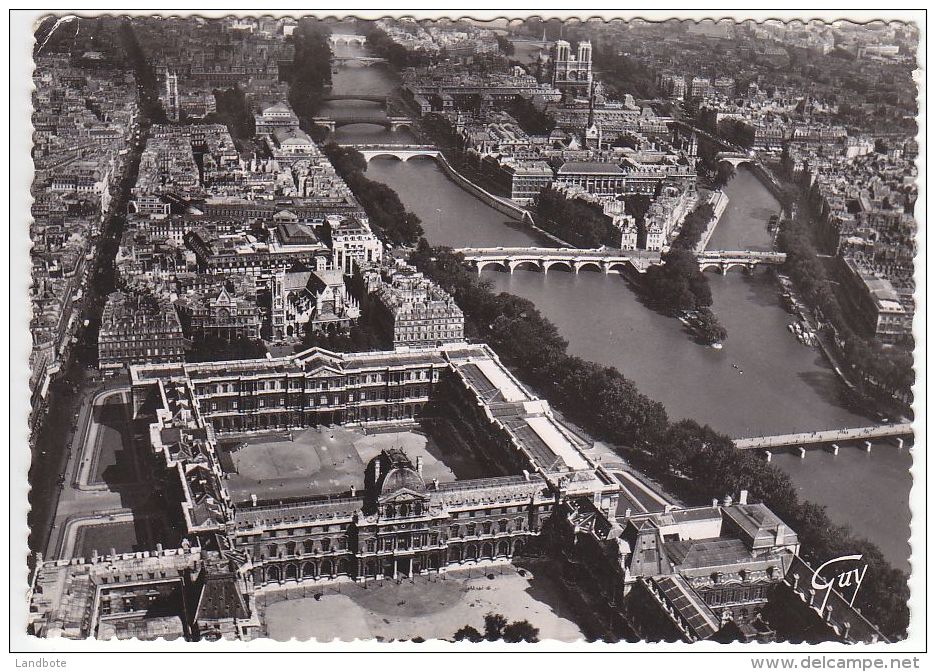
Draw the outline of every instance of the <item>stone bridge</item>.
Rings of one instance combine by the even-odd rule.
[[[619,250],[611,248],[586,249],[572,248],[502,248],[462,248],[454,251],[462,254],[467,262],[475,266],[479,273],[487,267],[499,267],[512,273],[518,269],[538,270],[545,272],[556,266],[575,273],[588,269],[606,273],[619,272],[626,269],[628,263],[639,270],[645,270],[650,264],[660,264],[660,253],[646,250]]]
[[[639,271],[644,271],[651,265],[662,263],[660,251],[636,250],[620,250],[612,248],[583,249],[577,248],[463,248],[455,251],[462,253],[467,261],[480,271],[489,266],[499,267],[511,272],[525,265],[545,272],[557,264],[562,268],[574,272],[590,268],[607,273],[621,270],[629,263]],[[735,267],[750,271],[762,264],[774,265],[783,263],[786,257],[785,253],[748,251],[705,251],[697,256],[701,271],[716,269],[724,274]]]
[[[354,124],[368,124],[379,125],[392,131],[396,131],[405,127],[413,129],[415,121],[409,117],[387,116],[378,116],[362,114],[363,115],[352,115],[337,117],[314,117],[312,120],[315,125],[326,127],[333,133],[339,127]]]
[[[334,34],[329,35],[329,42],[333,45],[350,45],[354,44],[362,47],[366,44],[367,40],[366,36],[354,34]]]
[[[436,158],[442,153],[435,145],[401,145],[379,144],[343,144],[340,146],[356,150],[364,157],[367,162],[376,157],[389,157],[398,159],[404,162],[413,157],[427,157]]]
[[[870,451],[872,439],[891,438],[902,448],[904,439],[913,437],[912,423],[905,422],[864,427],[838,429],[767,436],[760,436],[735,439],[733,444],[740,450],[762,450],[770,460],[772,450],[799,449],[801,457],[805,456],[806,446],[828,445],[837,453],[840,443],[853,442],[861,442],[866,450]]]
[[[718,270],[722,275],[735,268],[739,268],[749,272],[754,270],[758,265],[779,265],[784,263],[786,259],[786,254],[781,252],[743,251],[732,251],[706,250],[697,255],[700,270]]]
[[[747,163],[756,164],[757,160],[754,156],[741,152],[733,152],[725,151],[717,154],[715,159],[719,162],[727,162],[736,167],[743,163]]]

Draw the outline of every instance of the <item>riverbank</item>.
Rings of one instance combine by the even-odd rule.
[[[440,149],[439,155],[435,158],[447,176],[457,185],[469,193],[477,197],[483,202],[501,213],[510,215],[517,221],[525,224],[539,234],[547,238],[561,247],[576,247],[570,243],[536,225],[534,216],[531,212],[507,198],[494,195],[464,175],[452,166],[445,154],[444,150]]]
[[[700,240],[695,248],[696,254],[701,254],[706,248],[720,221],[722,216],[727,208],[731,199],[721,190],[717,190],[710,193],[707,200],[713,209],[713,215]]]
[[[729,355],[689,343],[679,324],[644,308],[623,284],[594,273],[548,274],[519,271],[513,274],[484,273],[484,280],[493,284],[492,301],[486,308],[465,303],[469,296],[479,296],[471,285],[455,297],[474,321],[484,327],[485,341],[497,340],[497,349],[506,363],[509,353],[517,357],[514,367],[528,384],[540,385],[551,400],[559,393],[569,394],[570,403],[596,408],[581,408],[582,413],[600,413],[602,400],[620,397],[582,388],[583,381],[611,384],[604,371],[613,366],[628,375],[614,374],[623,391],[638,388],[679,411],[674,417],[695,417],[738,436],[783,432],[796,427],[864,424],[836,402],[837,384],[833,375],[785,331],[789,317],[780,306],[774,280],[763,275],[711,278],[717,308],[732,333],[740,334]],[[737,451],[720,448],[720,435],[696,422],[667,422],[668,427],[647,457],[648,467],[660,469],[660,479],[672,479],[660,465],[661,460],[699,460],[698,469],[708,467],[716,471],[694,474],[694,485],[722,495],[753,483],[751,496],[765,501],[800,534],[805,553],[821,561],[840,551],[867,550],[878,584],[861,600],[869,603],[861,607],[888,630],[899,633],[905,618],[906,583],[892,573],[873,548],[832,524],[821,510],[816,515],[781,471],[766,469],[756,456],[738,458]],[[532,245],[530,234],[502,221],[501,213],[478,201],[466,202],[467,192],[448,179],[436,163],[372,161],[372,178],[382,180],[399,192],[403,202],[423,219],[429,241],[454,247]],[[558,377],[552,367],[536,369],[537,360],[557,355],[571,358],[571,375]],[[619,431],[636,417],[620,405],[605,409],[608,421],[617,421],[608,431]],[[750,200],[772,199],[768,190],[752,180],[758,191]],[[691,457],[684,450],[694,455],[700,444],[706,445],[705,454]],[[555,342],[556,338],[569,340],[569,350]],[[744,369],[745,375],[730,366],[733,360]],[[834,477],[824,489],[835,491]],[[699,493],[693,492],[687,501],[697,501]],[[777,491],[767,498],[764,487]],[[674,485],[685,488],[685,483],[676,478]],[[541,322],[540,311],[551,319]],[[688,427],[688,438],[679,432]]]

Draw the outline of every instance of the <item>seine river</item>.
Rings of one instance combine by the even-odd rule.
[[[720,352],[694,343],[678,321],[648,309],[621,276],[592,273],[483,272],[496,289],[528,298],[558,327],[573,354],[617,368],[649,396],[664,403],[671,418],[694,418],[734,437],[868,425],[873,422],[842,404],[841,385],[819,351],[800,344],[786,328],[793,318],[782,307],[776,283],[768,272],[710,274],[713,308],[730,335]],[[790,475],[803,498],[826,506],[831,517],[876,543],[895,566],[909,570],[909,531],[910,451],[881,442],[869,454],[857,448],[843,447],[837,457],[820,450],[809,451],[804,460],[793,454],[775,454],[772,462]],[[544,245],[537,233],[511,221],[450,181],[432,159],[412,159],[404,163],[390,158],[372,160],[367,175],[394,188],[407,208],[421,217],[429,242],[454,247]],[[725,189],[731,201],[709,243],[709,249],[769,249],[771,240],[765,224],[780,205],[752,173],[743,167]],[[341,66],[333,77],[333,93],[388,93],[398,84],[395,75],[384,66],[361,67],[353,65]],[[392,133],[374,124],[357,124],[339,127],[335,140],[352,143],[386,142],[405,143],[412,139],[406,131]],[[358,115],[363,107],[379,115],[379,107],[358,101],[330,102],[322,113]],[[338,47],[338,53],[362,53],[356,48]]]

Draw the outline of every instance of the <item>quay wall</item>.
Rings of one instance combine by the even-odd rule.
[[[529,212],[520,206],[508,200],[496,196],[473,182],[453,168],[441,151],[436,158],[448,177],[461,187],[501,213],[519,221],[529,220],[530,216]]]
[[[724,192],[719,190],[711,193],[708,200],[714,209],[714,214],[696,248],[696,254],[703,252],[707,246],[721,218],[728,206],[730,198]]]
[[[779,183],[771,172],[759,161],[744,165],[748,165],[761,182],[781,204],[781,207],[785,210],[783,203],[783,191]]]
[[[448,161],[441,151],[435,158],[442,167],[446,175],[458,185],[493,208],[517,221],[524,222],[534,230],[559,245],[565,247],[577,247],[569,242],[537,226],[531,212],[508,199],[494,195],[457,171]]]

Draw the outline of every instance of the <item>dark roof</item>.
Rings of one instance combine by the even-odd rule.
[[[688,624],[693,634],[699,639],[707,639],[717,632],[719,628],[719,622],[714,613],[681,577],[677,575],[658,578],[655,581],[668,600]]]
[[[741,539],[725,538],[694,540],[667,542],[665,546],[667,554],[679,571],[686,569],[715,568],[725,567],[752,560],[751,552]]]
[[[419,492],[423,492],[427,489],[425,483],[416,471],[408,467],[395,467],[385,474],[381,486],[381,494],[389,494],[404,489]]]
[[[245,619],[250,616],[243,596],[238,588],[235,576],[231,573],[207,575],[199,600],[196,612],[196,620],[208,619],[212,620],[230,618]]]
[[[559,168],[559,174],[581,173],[602,174],[610,174],[619,175],[625,172],[619,165],[613,163],[599,162],[586,162],[568,161]]]

